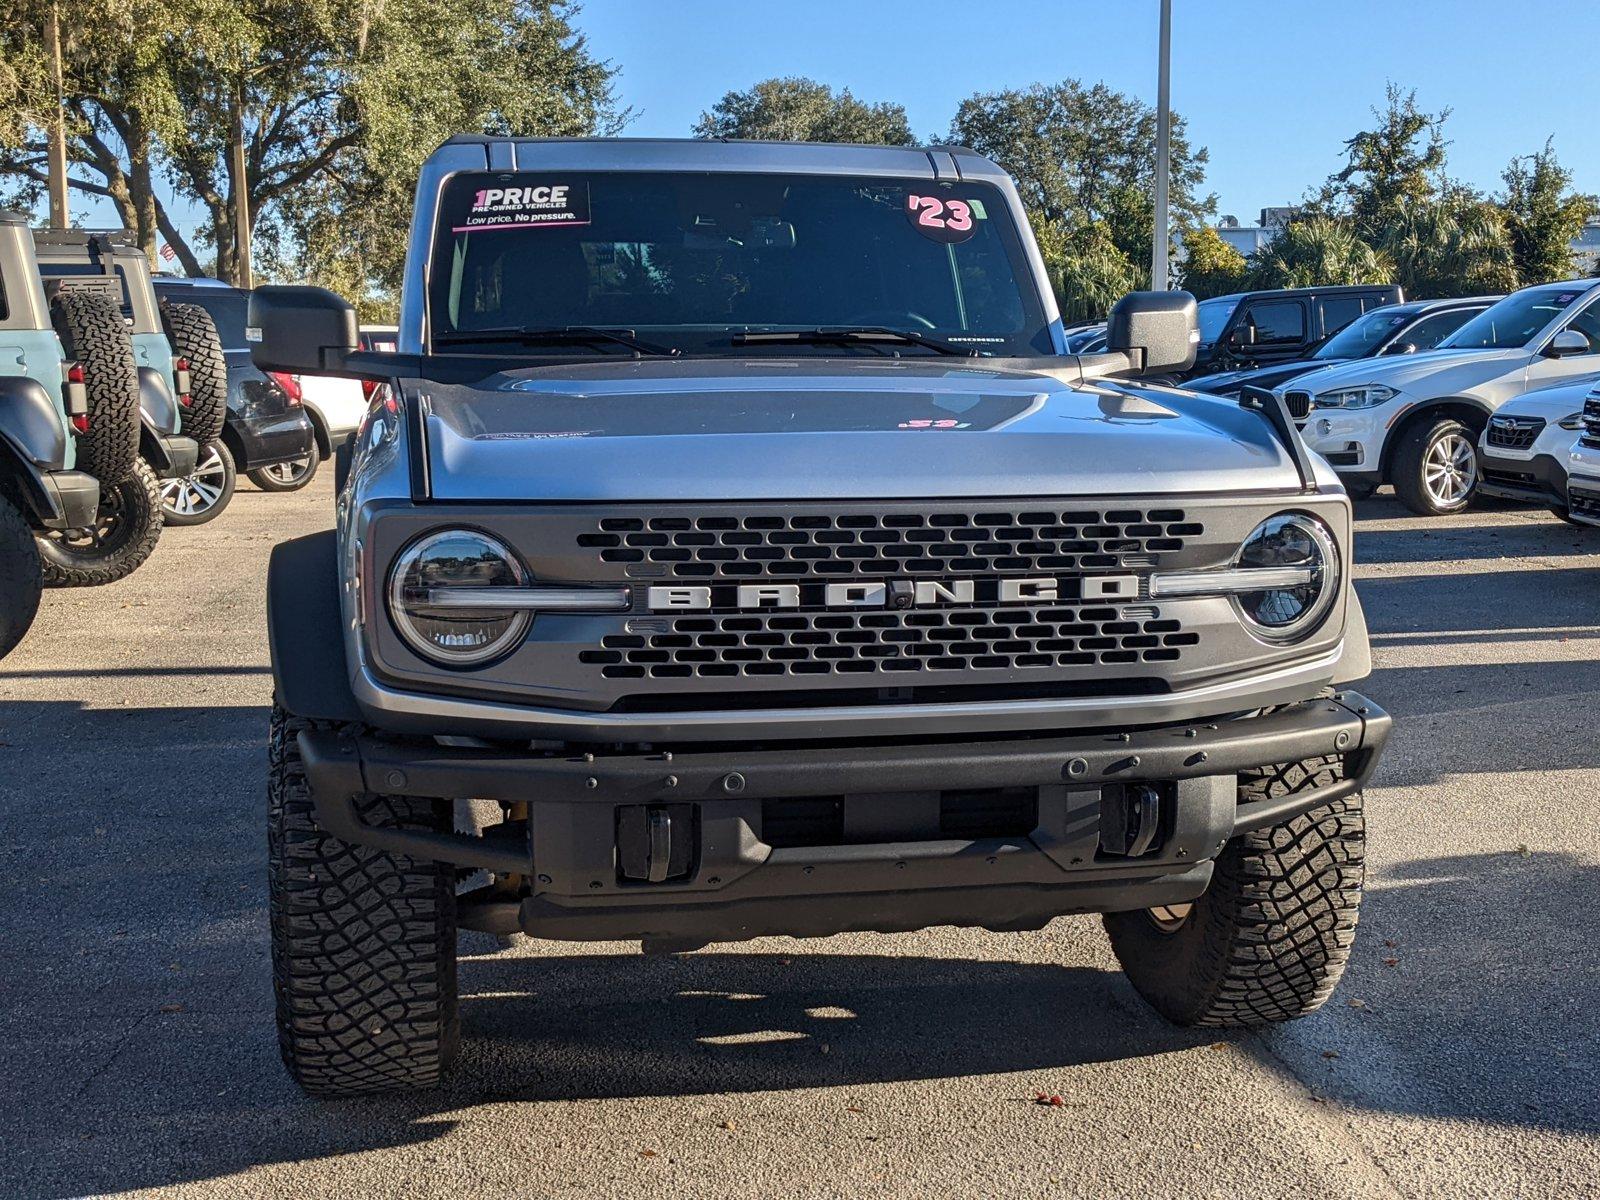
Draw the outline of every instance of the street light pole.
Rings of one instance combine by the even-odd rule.
[[[1154,290],[1167,290],[1170,286],[1169,261],[1170,89],[1171,0],[1160,0],[1159,70],[1158,93],[1157,154],[1155,180],[1155,201],[1151,285]]]
[[[52,77],[56,95],[56,104],[49,131],[48,162],[49,224],[52,229],[66,229],[70,224],[65,126],[65,105],[62,57],[57,4],[52,3],[45,28],[46,52],[51,61]]]

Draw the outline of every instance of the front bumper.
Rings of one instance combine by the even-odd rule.
[[[1272,825],[1360,789],[1369,778],[1388,735],[1388,714],[1352,692],[1234,720],[1017,740],[615,754],[541,754],[512,749],[441,747],[429,739],[384,739],[319,730],[301,732],[299,744],[319,821],[328,832],[353,843],[528,880],[524,895],[463,898],[462,924],[572,940],[638,939],[674,947],[776,934],[815,936],[855,930],[902,931],[946,923],[1000,929],[1035,928],[1065,913],[1128,910],[1190,901],[1206,890],[1215,854],[1237,833]],[[514,819],[479,836],[377,827],[361,819],[362,797],[378,793],[501,802]],[[1327,755],[1342,756],[1347,777],[1328,787],[1240,806],[1237,799],[1238,772]],[[1158,834],[1149,849],[1132,857],[1105,849],[1135,784],[1159,796]],[[629,867],[643,856],[669,877],[648,883]],[[641,847],[634,833],[649,827],[651,841]]]
[[[1396,401],[1391,401],[1371,409],[1314,409],[1299,429],[1308,448],[1324,457],[1341,474],[1373,475],[1381,471],[1385,438],[1396,414]]]
[[[1567,458],[1576,434],[1551,421],[1526,448],[1516,449],[1491,444],[1487,433],[1480,441],[1478,448],[1480,474],[1479,490],[1486,495],[1554,507],[1565,507],[1567,503]]]

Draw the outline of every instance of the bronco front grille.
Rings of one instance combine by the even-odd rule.
[[[1586,397],[1582,413],[1583,430],[1580,439],[1586,446],[1600,448],[1600,389]]]
[[[1486,440],[1490,446],[1505,449],[1522,450],[1530,448],[1544,428],[1546,423],[1542,418],[1520,418],[1496,416],[1489,423]]]
[[[879,577],[1028,575],[1117,566],[1128,556],[1182,551],[1186,539],[1203,535],[1204,527],[1177,508],[1133,509],[1046,509],[1033,506],[1009,508],[936,508],[928,512],[614,517],[601,517],[595,530],[578,535],[578,546],[597,549],[602,562],[628,565],[631,578],[669,577],[690,579],[783,577]]]
[[[718,678],[922,673],[1088,667],[1176,661],[1184,648],[1198,644],[1199,637],[1174,620],[1132,615],[1112,607],[1053,607],[1039,608],[777,613],[683,616],[630,622],[631,632],[602,637],[600,649],[581,651],[579,660],[599,667],[606,678]]]

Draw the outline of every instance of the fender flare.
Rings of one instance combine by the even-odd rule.
[[[364,718],[350,687],[343,635],[336,531],[328,530],[279,543],[271,552],[267,582],[268,641],[275,696],[279,705],[300,718],[358,723]]]
[[[1348,600],[1343,645],[1341,656],[1335,667],[1332,683],[1336,686],[1352,683],[1367,677],[1372,671],[1372,663],[1368,627],[1359,595],[1352,585]]]

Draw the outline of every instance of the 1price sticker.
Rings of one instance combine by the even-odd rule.
[[[919,233],[933,240],[951,244],[963,242],[971,238],[977,232],[977,223],[984,215],[979,201],[947,196],[907,193],[905,209],[907,218]]]

